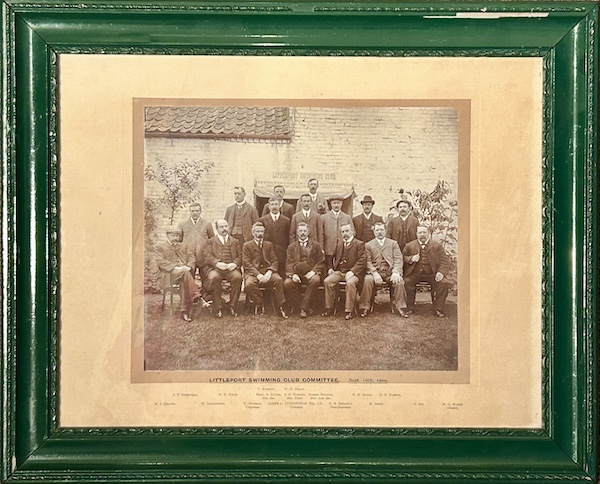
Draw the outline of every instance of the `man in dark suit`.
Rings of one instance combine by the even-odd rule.
[[[397,241],[401,251],[403,251],[407,243],[416,239],[417,237],[416,232],[419,222],[417,218],[411,214],[412,210],[412,204],[406,195],[402,194],[396,205],[399,215],[391,219],[389,222],[386,236]]]
[[[222,299],[222,284],[223,278],[230,283],[230,297],[229,310],[233,316],[238,316],[236,311],[241,291],[242,275],[240,270],[242,257],[240,243],[229,234],[229,227],[227,221],[219,218],[215,223],[217,234],[206,243],[204,247],[203,258],[208,270],[207,277],[207,285],[213,301],[212,311],[216,317],[221,318],[223,314]]]
[[[180,316],[186,321],[192,321],[190,314],[191,306],[195,299],[200,298],[200,293],[192,272],[195,261],[194,255],[181,241],[182,233],[180,229],[166,231],[167,241],[158,244],[155,248],[155,260],[160,273],[159,285],[163,290],[175,283],[179,283],[181,306],[182,311]]]
[[[360,202],[363,208],[363,213],[357,216],[352,219],[356,232],[356,238],[366,243],[375,238],[373,227],[377,222],[383,222],[382,217],[373,213],[372,210],[375,203],[371,196],[366,195],[361,202]]]
[[[278,271],[281,276],[285,278],[285,265],[286,253],[289,242],[290,219],[279,212],[280,208],[279,200],[273,197],[269,201],[270,213],[258,219],[264,226],[265,231],[264,236],[264,240],[272,243],[278,260],[279,269]]]
[[[259,219],[256,208],[245,201],[246,193],[244,187],[234,187],[234,193],[235,203],[227,208],[224,217],[229,226],[229,231],[231,236],[238,240],[241,248],[245,242],[252,239],[251,227]]]
[[[434,314],[439,317],[444,317],[444,310],[445,302],[448,292],[448,283],[446,277],[449,267],[448,257],[441,243],[431,240],[429,228],[421,225],[417,227],[417,240],[412,241],[407,244],[403,253],[404,257],[404,276],[407,298],[408,314],[412,313],[414,309],[416,286],[418,282],[426,282],[431,284]]]
[[[323,245],[323,228],[321,215],[311,208],[311,199],[310,194],[306,193],[301,195],[299,201],[301,205],[301,209],[299,212],[295,213],[291,220],[289,238],[290,243],[297,241],[297,228],[300,223],[306,223],[309,228],[309,237],[310,241],[318,243],[322,249]]]
[[[279,203],[279,212],[290,220],[295,212],[294,206],[284,201],[285,192],[285,188],[281,185],[276,185],[274,188],[274,197]],[[269,214],[271,210],[268,202],[263,208],[262,216]]]
[[[278,261],[272,244],[264,239],[265,228],[261,222],[256,222],[252,228],[253,240],[246,242],[243,247],[243,253],[242,258],[245,277],[245,292],[247,297],[255,306],[255,313],[260,314],[264,314],[264,304],[260,286],[272,288],[273,302],[280,316],[284,319],[288,319],[288,315],[283,307],[285,303],[285,298],[283,288],[283,281],[277,272],[278,268]]]
[[[343,224],[341,227],[341,238],[333,257],[332,264],[328,270],[328,276],[324,279],[325,295],[325,309],[321,316],[327,316],[333,313],[336,286],[342,281],[346,281],[345,317],[346,321],[352,319],[358,293],[358,285],[365,271],[366,267],[367,256],[364,243],[354,237],[354,230],[352,224]]]
[[[359,303],[360,317],[366,317],[374,297],[375,288],[384,284],[389,284],[393,286],[391,292],[391,303],[396,313],[403,317],[407,317],[406,293],[403,278],[403,256],[396,241],[385,237],[386,228],[384,222],[380,221],[374,224],[375,238],[365,244],[367,255],[367,266]]]
[[[327,265],[331,267],[331,261],[341,239],[341,227],[346,224],[350,224],[354,233],[354,226],[351,217],[341,210],[343,201],[342,197],[336,196],[330,197],[331,211],[321,215],[323,226],[323,248],[325,255]]]
[[[300,318],[305,318],[313,313],[314,299],[325,270],[323,252],[318,242],[311,241],[309,237],[310,230],[308,224],[304,222],[300,222],[297,227],[297,241],[290,244],[287,250],[286,265],[286,278],[284,282],[284,290],[286,298],[294,309],[300,306]],[[303,284],[307,287],[303,295],[300,290]]]
[[[193,203],[189,205],[190,216],[180,223],[178,227],[183,232],[183,244],[195,255],[195,268],[199,269],[201,276],[204,263],[202,259],[203,248],[208,239],[214,237],[214,232],[211,223],[203,219],[201,216],[202,211],[200,203]]]
[[[327,199],[319,194],[317,192],[319,185],[319,181],[315,178],[311,178],[308,182],[309,195],[311,198],[310,209],[319,214],[323,214],[328,211]],[[302,207],[301,201],[299,199],[296,205],[296,212],[300,211]]]

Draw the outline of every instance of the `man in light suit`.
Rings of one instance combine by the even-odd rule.
[[[245,277],[245,292],[247,297],[255,306],[255,313],[264,315],[264,304],[260,286],[272,288],[273,301],[279,315],[285,320],[289,317],[284,308],[285,300],[282,277],[278,275],[278,261],[272,244],[264,239],[265,228],[261,222],[256,222],[252,228],[253,240],[246,242],[243,247],[243,253],[242,258]]]
[[[257,211],[254,207],[245,201],[246,192],[243,187],[235,187],[234,192],[235,204],[227,207],[224,218],[228,223],[230,235],[239,241],[241,248],[245,242],[252,239],[252,233],[251,231],[252,225],[259,219]]]
[[[354,234],[355,230],[351,217],[347,214],[341,211],[343,200],[341,197],[335,196],[330,198],[331,207],[331,211],[321,215],[323,226],[323,248],[328,266],[331,266],[332,259],[338,245],[342,238],[341,233],[341,227],[349,223]]]
[[[375,238],[366,244],[367,260],[367,267],[360,298],[359,307],[361,317],[367,317],[374,295],[375,288],[384,284],[392,284],[393,288],[390,293],[392,297],[391,303],[398,314],[403,317],[407,317],[406,293],[403,278],[403,256],[396,241],[385,237],[386,228],[382,220],[374,223]]]
[[[391,219],[389,222],[387,229],[387,237],[397,241],[400,248],[403,252],[407,243],[417,238],[416,232],[419,222],[417,218],[411,214],[412,210],[412,204],[407,196],[402,193],[399,201],[397,202],[396,207],[398,211],[398,216]]]
[[[195,255],[195,268],[199,269],[201,276],[204,263],[202,260],[203,247],[208,240],[214,236],[214,232],[211,223],[203,219],[201,216],[202,211],[200,203],[195,202],[189,205],[190,216],[180,223],[178,227],[183,232],[183,244]]]
[[[295,213],[291,220],[289,238],[290,243],[297,241],[297,228],[300,223],[306,223],[309,228],[309,237],[310,241],[318,243],[322,249],[323,245],[323,227],[321,215],[311,208],[311,201],[310,194],[306,193],[307,194],[302,194],[299,200],[301,204],[301,209],[299,212]]]
[[[408,243],[403,254],[404,258],[404,277],[407,296],[408,313],[413,313],[416,291],[416,285],[420,282],[426,282],[431,284],[434,314],[439,317],[444,317],[445,302],[448,294],[448,282],[446,278],[449,268],[449,262],[446,252],[441,243],[431,240],[429,228],[421,225],[417,229],[417,239]]]
[[[290,220],[295,212],[294,207],[290,204],[284,201],[285,192],[285,188],[281,185],[276,185],[274,188],[274,197],[279,203],[279,212]],[[268,202],[263,208],[262,215],[263,217],[271,212],[270,206]]]
[[[238,240],[229,235],[229,227],[227,221],[219,218],[215,223],[217,234],[205,244],[203,255],[204,261],[207,266],[207,285],[213,301],[212,310],[215,317],[219,318],[223,317],[222,284],[222,279],[227,280],[230,284],[230,297],[229,310],[233,316],[237,316],[237,306],[241,291],[242,275],[240,270],[242,257],[241,250]]]
[[[175,283],[179,283],[181,303],[181,317],[186,321],[192,321],[190,314],[191,306],[194,301],[201,297],[192,272],[195,261],[194,255],[181,241],[182,233],[180,229],[166,231],[167,241],[158,244],[155,248],[155,260],[160,273],[159,285],[163,290]]]
[[[272,243],[278,260],[279,267],[278,271],[281,276],[285,278],[285,265],[286,253],[289,242],[290,219],[280,213],[280,204],[278,199],[272,197],[269,201],[270,213],[258,219],[264,226],[264,240]]]
[[[314,299],[325,271],[323,252],[318,242],[310,240],[308,223],[300,222],[297,227],[297,241],[291,243],[287,249],[286,266],[286,278],[284,282],[284,288],[286,299],[291,305],[293,309],[300,307],[300,318],[305,318],[313,314]],[[303,295],[300,290],[303,285],[307,286]]]
[[[319,214],[323,214],[328,211],[328,206],[326,198],[321,196],[317,191],[319,186],[319,181],[315,178],[311,178],[308,182],[309,194],[311,198],[311,210],[312,210]],[[300,200],[298,200],[296,207],[296,212],[300,211],[302,207]]]
[[[353,218],[353,223],[356,230],[356,237],[360,240],[366,243],[375,238],[373,227],[377,222],[383,222],[382,216],[376,215],[372,212],[375,202],[370,195],[366,195],[361,202],[360,202],[363,208],[363,213]]]
[[[341,227],[341,239],[337,247],[330,266],[329,265],[328,274],[324,281],[325,293],[325,309],[321,316],[328,316],[334,313],[335,296],[336,288],[339,282],[346,281],[345,314],[345,319],[348,320],[352,319],[358,293],[358,286],[366,268],[366,263],[367,257],[364,243],[354,237],[354,227],[350,224],[343,224]]]

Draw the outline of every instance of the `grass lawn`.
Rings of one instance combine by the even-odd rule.
[[[208,309],[194,307],[192,323],[183,321],[177,309],[172,317],[167,307],[161,312],[161,295],[146,295],[145,350],[145,370],[393,370],[427,370],[448,371],[457,370],[457,306],[449,297],[446,307],[446,319],[433,316],[428,293],[418,294],[416,312],[407,319],[389,313],[389,296],[383,293],[378,295],[374,311],[366,318],[344,319],[343,309],[339,310],[337,316],[323,318],[319,316],[320,309],[307,319],[300,319],[298,315],[292,315],[287,321],[273,315],[258,316],[242,314],[236,318],[227,315],[220,319],[213,318]]]

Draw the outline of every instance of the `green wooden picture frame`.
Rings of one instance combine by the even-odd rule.
[[[95,2],[2,0],[2,311],[1,478],[3,482],[192,481],[383,481],[396,479],[408,482],[545,482],[598,481],[597,331],[598,257],[597,101],[598,73],[598,6],[596,2],[550,1],[524,2],[495,2],[345,3],[290,2],[134,1]],[[59,242],[59,102],[57,94],[57,59],[61,53],[177,54],[300,56],[498,56],[543,58],[543,289],[542,429],[274,428],[62,428],[58,422]],[[480,17],[459,14],[486,12]],[[260,37],[267,33],[276,44]]]

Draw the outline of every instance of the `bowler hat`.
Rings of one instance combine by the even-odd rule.
[[[332,201],[338,200],[343,202],[343,200],[344,200],[342,196],[334,195],[329,198],[330,203]]]
[[[364,196],[362,201],[360,201],[361,204],[368,203],[376,204],[375,203],[375,202],[371,196],[369,195],[365,195],[367,196]]]

